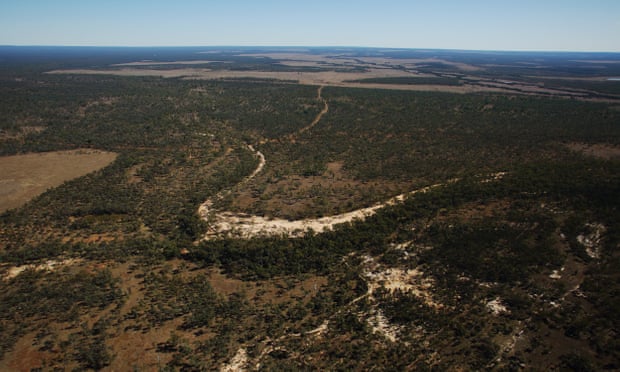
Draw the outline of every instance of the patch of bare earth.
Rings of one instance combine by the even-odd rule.
[[[219,370],[222,372],[233,372],[242,371],[246,369],[249,362],[247,351],[243,348],[239,348],[237,352],[233,358],[227,363],[222,366]]]
[[[349,305],[351,305],[363,299],[368,299],[373,303],[376,301],[374,295],[378,290],[386,291],[390,294],[399,293],[406,293],[414,296],[422,301],[428,306],[433,308],[438,311],[444,308],[444,305],[436,300],[433,295],[432,291],[434,283],[431,278],[424,276],[424,273],[418,269],[404,269],[396,267],[387,267],[381,264],[374,258],[370,256],[363,256],[363,271],[362,276],[366,282],[368,290],[365,294],[353,300]],[[360,318],[364,319],[372,329],[373,333],[379,334],[391,342],[398,342],[401,329],[398,325],[392,324],[377,306],[373,305],[367,313],[359,314]]]
[[[364,271],[363,275],[366,280],[368,288],[367,296],[372,296],[377,289],[381,288],[391,293],[399,292],[404,293],[408,293],[418,298],[428,306],[437,309],[442,309],[444,305],[434,299],[432,291],[434,283],[431,278],[424,276],[424,273],[418,269],[403,269],[396,267],[386,267],[380,264],[372,257],[366,256],[364,259]]]
[[[64,182],[84,175],[107,166],[116,159],[117,154],[103,151],[88,149],[52,152],[0,157],[0,212],[19,207],[50,188],[58,186]]]
[[[305,235],[309,230],[319,233],[333,229],[336,225],[348,223],[357,220],[363,220],[375,214],[380,208],[402,202],[406,197],[419,192],[425,192],[431,189],[427,187],[409,193],[398,195],[382,203],[369,207],[327,217],[303,219],[290,221],[285,219],[264,217],[255,215],[249,215],[224,211],[218,212],[211,216],[203,209],[201,215],[206,218],[209,225],[209,231],[204,238],[208,240],[224,236],[244,238],[251,238],[257,236],[273,236],[286,235],[290,237],[299,237]]]
[[[3,269],[4,273],[1,277],[5,280],[9,280],[16,277],[23,272],[28,270],[41,271],[54,271],[60,268],[68,266],[73,266],[84,262],[80,259],[65,259],[63,260],[49,260],[43,263],[39,264],[32,264],[17,266],[0,266],[0,269]]]

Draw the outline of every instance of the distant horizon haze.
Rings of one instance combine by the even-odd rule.
[[[217,47],[360,47],[481,51],[620,52],[620,0],[522,0],[518,2],[501,2],[489,0],[448,0],[433,2],[414,0],[385,0],[380,3],[364,0],[335,2],[320,0],[310,3],[300,3],[281,0],[212,2],[195,0],[166,1],[162,0],[105,1],[39,0],[20,0],[0,4],[0,45],[17,46],[166,47],[212,46]]]

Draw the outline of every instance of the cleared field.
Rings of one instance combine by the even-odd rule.
[[[66,181],[105,167],[116,159],[117,154],[108,152],[86,149],[79,150],[39,153],[4,157],[0,157],[0,212],[19,207],[50,188],[58,186]]]

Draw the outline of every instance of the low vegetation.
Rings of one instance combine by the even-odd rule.
[[[620,165],[615,151],[620,145],[620,112],[614,90],[602,83],[540,79],[555,88],[587,90],[598,102],[537,95],[497,93],[461,94],[372,89],[306,86],[280,81],[243,79],[214,81],[95,75],[49,75],[41,72],[63,67],[82,68],[148,59],[119,53],[115,58],[98,56],[97,62],[29,60],[6,69],[0,76],[0,152],[3,156],[82,149],[118,154],[110,165],[61,184],[0,215],[0,370],[209,370],[227,367],[254,370],[474,369],[611,370],[620,368],[618,280]],[[331,230],[298,235],[202,238],[214,227],[197,213],[199,206],[209,199],[211,210],[292,220],[329,216],[365,208],[405,193],[434,185],[361,219],[334,226]],[[389,59],[405,57],[395,50],[389,57],[362,60],[408,71],[415,67],[437,77],[364,81],[376,84],[460,84],[465,70],[481,79],[518,78],[521,70],[485,66],[480,56],[467,55],[405,66]],[[208,64],[209,68],[296,71],[309,68],[259,56],[241,56],[225,49],[209,57],[230,63]],[[167,51],[161,62],[180,62],[187,51]],[[173,63],[156,66],[162,70],[184,67]],[[253,149],[265,156],[264,168],[255,172],[261,160]],[[531,74],[519,81],[531,84]]]

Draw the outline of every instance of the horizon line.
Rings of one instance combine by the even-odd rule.
[[[83,45],[61,44],[0,44],[1,48],[11,47],[18,48],[22,47],[26,48],[30,47],[37,48],[82,48],[86,49],[103,48],[143,49],[150,48],[163,48],[170,49],[193,48],[248,48],[270,49],[268,48],[281,49],[287,48],[296,49],[310,48],[323,49],[383,49],[392,50],[429,51],[477,52],[486,52],[491,53],[495,52],[510,53],[583,53],[606,54],[620,54],[620,51],[602,50],[589,50],[537,49],[471,49],[449,48],[419,47],[370,46],[336,45],[236,45],[232,44],[212,45]]]

